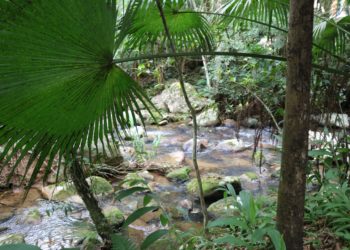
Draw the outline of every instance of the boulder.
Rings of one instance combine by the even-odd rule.
[[[219,110],[217,105],[213,105],[213,106],[206,109],[199,114],[197,116],[197,122],[198,126],[206,127],[215,126],[219,124],[220,123],[219,116]]]
[[[43,187],[42,190],[43,197],[50,200],[65,201],[72,201],[77,200],[77,203],[81,203],[81,199],[79,199],[79,195],[77,198],[77,193],[75,188],[73,184],[69,182],[62,182],[56,185],[54,184]],[[92,191],[96,195],[100,195],[109,194],[113,192],[113,188],[111,184],[105,179],[101,177],[97,176],[91,176],[86,179],[90,186]],[[76,198],[72,200],[72,197],[76,197]]]
[[[232,119],[225,119],[222,124],[226,127],[230,128],[234,128],[238,127],[238,123],[234,120]]]
[[[179,82],[174,82],[160,94],[152,98],[152,101],[157,108],[171,113],[182,114],[188,114],[189,110],[183,97],[180,84]],[[208,100],[206,98],[200,97],[194,87],[188,83],[185,83],[185,87],[190,100],[195,110],[198,111],[202,110],[208,104]]]
[[[90,176],[92,177],[88,177],[86,180],[90,186],[90,188],[95,195],[98,195],[109,194],[113,192],[113,187],[110,183],[110,182],[103,178],[98,176]]]
[[[63,201],[67,200],[70,197],[76,194],[76,191],[72,183],[66,182],[62,182],[56,185],[54,184],[43,187],[42,190],[43,197],[50,200]]]
[[[204,196],[207,202],[211,203],[212,202],[222,198],[223,196],[223,191],[221,190],[217,190],[218,188],[223,187],[227,184],[231,184],[235,189],[235,191],[238,193],[242,190],[240,181],[238,177],[232,176],[227,176],[223,177],[217,176],[207,176],[202,178],[202,184]],[[187,190],[187,192],[193,195],[198,197],[198,183],[196,177],[188,182],[186,186]]]
[[[202,151],[208,147],[209,143],[210,142],[206,139],[197,139],[197,151],[201,152]],[[193,140],[191,139],[187,141],[186,141],[183,146],[183,150],[188,153],[192,152],[193,146]]]
[[[191,172],[191,168],[189,167],[181,167],[183,168],[176,169],[170,172],[166,175],[167,178],[181,181],[188,180],[190,178],[189,173]]]
[[[234,197],[230,196],[229,197],[221,199],[211,204],[208,208],[208,212],[213,214],[215,217],[230,216],[236,216],[240,213],[238,208],[234,205],[235,199]]]
[[[118,227],[124,222],[124,216],[122,212],[116,207],[108,207],[104,209],[103,208],[103,213],[106,217],[106,218],[111,225]]]
[[[185,162],[185,153],[182,151],[176,151],[171,153],[170,152],[169,157],[173,160],[170,162],[173,162],[177,164],[181,164]]]
[[[259,120],[257,118],[251,117],[249,117],[245,119],[241,122],[241,125],[249,128],[257,128],[260,124]]]
[[[248,173],[244,173],[241,177],[241,179],[246,179],[251,181],[256,180],[259,178],[258,174],[257,174],[254,172],[246,172]]]
[[[5,234],[0,236],[0,245],[15,244],[25,243],[24,237],[25,238],[23,234]]]
[[[242,141],[235,138],[234,139],[226,140],[219,142],[215,149],[219,151],[226,151],[241,152],[252,147],[252,144],[247,144]]]
[[[134,186],[145,187],[145,188],[149,187],[147,186],[145,178],[141,177],[138,173],[128,173],[124,178],[124,179],[122,182],[122,188],[127,189]]]

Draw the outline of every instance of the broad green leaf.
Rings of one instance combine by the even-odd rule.
[[[160,221],[162,226],[166,226],[169,222],[169,219],[167,215],[165,214],[161,214],[160,217]]]
[[[24,157],[28,152],[32,152],[26,171],[34,164],[33,174],[28,185],[32,185],[45,159],[50,158],[49,163],[52,164],[54,157],[58,154],[60,158],[70,159],[78,154],[86,146],[91,151],[92,146],[102,142],[115,131],[119,136],[119,131],[128,127],[128,122],[122,114],[126,112],[139,113],[136,100],[140,100],[148,110],[149,101],[138,84],[114,62],[115,51],[118,49],[116,41],[124,36],[117,31],[116,11],[109,0],[56,0],[48,1],[36,0],[30,1],[14,0],[1,2],[0,14],[8,10],[11,14],[1,15],[0,30],[0,145],[6,145],[5,150],[0,156],[0,160],[7,162],[20,153],[19,159]],[[9,180],[19,163],[20,159],[13,167]],[[50,164],[44,172],[49,173]]]
[[[145,214],[149,212],[154,211],[160,208],[155,206],[151,206],[149,207],[143,207],[139,209],[138,209],[128,216],[128,217],[125,221],[123,225],[124,228],[128,226],[136,220],[143,216]]]
[[[128,238],[125,236],[117,234],[113,234],[115,235],[112,235],[112,250],[136,250],[138,249],[134,243]]]
[[[272,228],[268,229],[267,230],[267,234],[271,240],[275,248],[275,250],[286,250],[286,246],[282,236],[276,229],[270,229]]]
[[[154,232],[147,236],[145,240],[142,242],[141,246],[141,250],[143,250],[147,249],[156,241],[168,233],[168,230],[164,229],[161,229]]]
[[[146,207],[152,200],[153,199],[152,196],[148,195],[145,195],[143,201],[143,206]]]

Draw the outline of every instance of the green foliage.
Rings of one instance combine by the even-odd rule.
[[[19,151],[19,156],[13,168],[14,170],[28,152],[32,152],[27,169],[37,160],[29,185],[32,185],[44,160],[49,157],[46,173],[48,173],[54,158],[58,154],[68,160],[86,146],[91,150],[92,145],[102,141],[104,150],[111,148],[107,134],[126,128],[131,116],[124,117],[122,112],[130,110],[132,115],[140,110],[136,100],[138,99],[149,108],[150,104],[138,84],[119,67],[113,63],[114,54],[125,34],[116,33],[116,9],[111,5],[112,1],[101,0],[47,1],[36,0],[24,6],[22,10],[2,22],[0,28],[0,73],[1,77],[0,96],[0,113],[2,126],[0,130],[0,144],[6,144],[5,150],[0,156],[0,160],[10,161]],[[23,4],[21,0],[4,2],[1,12],[7,8],[17,8],[12,5]],[[107,137],[107,146],[103,141]]]
[[[124,236],[123,235],[115,234],[116,235],[112,235],[112,250],[138,250],[137,246],[131,240]]]
[[[321,191],[307,195],[305,211],[305,221],[313,226],[314,230],[323,230],[324,226],[328,227],[334,235],[346,242],[350,242],[350,220],[348,212],[350,211],[350,189],[347,183],[341,184],[336,183],[332,180],[335,176],[335,174],[331,172],[327,172],[326,175],[327,182],[322,186]],[[312,234],[312,230],[308,230],[308,234]]]
[[[206,20],[201,14],[195,13],[180,13],[180,11],[187,10],[184,7],[184,0],[177,1],[167,0],[163,2],[164,13],[171,35],[171,39],[179,50],[197,50],[204,51],[211,50],[213,43],[209,25]],[[149,44],[152,48],[157,47],[157,51],[159,47],[167,48],[169,42],[167,37],[166,37],[162,21],[157,7],[155,1],[140,1],[140,6],[132,21],[132,24],[129,30],[129,34],[126,48],[136,48],[140,50],[146,50]]]
[[[146,148],[145,139],[142,137],[138,135],[135,135],[133,138],[132,145],[133,143],[133,148],[135,149],[136,161],[139,162],[144,162],[151,159],[155,157],[161,141],[161,136],[159,135],[153,140],[151,148],[149,149]]]

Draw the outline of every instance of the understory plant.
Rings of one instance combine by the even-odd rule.
[[[307,244],[311,244],[314,248],[319,248],[323,243],[324,238],[334,239],[335,243],[338,242],[344,247],[350,247],[350,218],[349,214],[350,208],[350,188],[347,182],[339,183],[337,170],[333,169],[326,172],[322,187],[318,192],[308,194],[306,201],[305,213],[307,240],[308,238]]]

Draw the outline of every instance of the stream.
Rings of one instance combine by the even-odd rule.
[[[86,210],[82,204],[61,202],[45,200],[41,194],[40,189],[33,187],[29,193],[27,200],[23,204],[20,200],[22,190],[5,191],[0,194],[0,239],[3,235],[14,234],[22,235],[25,243],[39,246],[43,250],[53,250],[77,246],[87,236],[95,233],[88,214]],[[258,178],[253,180],[245,179],[241,180],[242,188],[251,191],[256,195],[266,194],[270,188],[276,188],[278,184],[277,179],[271,176],[280,166],[280,153],[276,148],[269,131],[263,131],[262,142],[263,148],[264,164],[259,168],[252,159],[254,135],[254,129],[240,128],[239,137],[246,146],[241,150],[233,151],[221,146],[221,142],[235,138],[236,133],[234,128],[221,126],[209,128],[200,128],[198,135],[199,139],[203,142],[198,153],[198,161],[202,175],[237,176],[250,172],[256,173]],[[161,164],[180,164],[192,167],[190,142],[192,131],[192,127],[181,124],[170,124],[162,127],[151,126],[147,127],[147,134],[144,139],[146,148],[153,152],[148,160]],[[162,205],[171,209],[175,209],[184,201],[193,204],[192,212],[187,214],[178,213],[174,221],[182,230],[192,227],[199,227],[201,219],[198,200],[186,192],[186,182],[179,182],[171,181],[157,172],[151,172],[153,180],[149,183],[158,197]],[[161,227],[160,223],[156,216],[152,213],[143,217],[129,226],[128,233],[129,237],[137,243],[141,242],[144,237]],[[125,198],[121,202],[114,199],[112,194],[99,200],[102,207],[118,207],[126,216],[137,208],[138,204],[142,203],[143,195],[135,195]],[[39,220],[29,223],[25,222],[26,215],[35,209],[41,213]],[[160,138],[160,145],[152,150],[152,143],[155,138]],[[132,142],[126,142],[125,147],[132,147]],[[128,160],[133,160],[135,156],[130,156]],[[190,175],[194,177],[194,170]],[[113,183],[114,187],[119,183]]]

